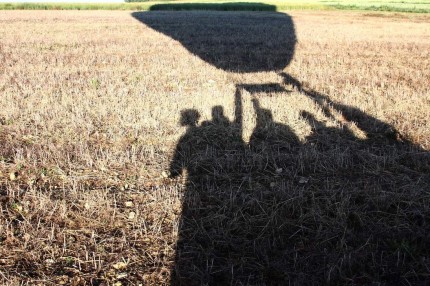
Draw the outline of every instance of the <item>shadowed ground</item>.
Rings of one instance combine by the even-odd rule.
[[[212,107],[212,120],[198,124],[199,112],[191,109],[182,111],[181,124],[189,127],[179,141],[171,165],[171,176],[176,177],[187,171],[187,177],[172,284],[193,285],[266,285],[278,285],[291,283],[295,285],[334,283],[366,284],[376,281],[389,285],[395,283],[424,283],[428,278],[429,261],[421,259],[429,256],[428,216],[430,211],[421,204],[430,184],[429,153],[405,139],[391,126],[369,115],[357,108],[332,101],[329,96],[306,87],[298,80],[285,73],[280,73],[284,83],[248,84],[238,85],[235,97],[236,112],[234,120],[230,121],[225,117],[221,106]],[[294,26],[289,15],[277,13],[247,14],[194,12],[158,13],[133,13],[142,23],[178,41],[192,53],[218,68],[236,72],[279,71],[289,64],[294,53],[295,40]],[[360,138],[347,128],[328,127],[311,113],[302,111],[301,116],[312,128],[312,134],[301,142],[287,124],[274,121],[271,110],[261,107],[258,98],[253,99],[256,124],[249,143],[242,141],[242,91],[254,94],[288,92],[287,85],[314,101],[328,117],[336,120],[336,114],[341,114],[346,122],[354,123],[367,137]]]

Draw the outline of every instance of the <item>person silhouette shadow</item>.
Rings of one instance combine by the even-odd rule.
[[[196,124],[200,116],[196,110],[190,109],[182,111],[180,123],[184,126],[188,126],[187,130],[178,143],[170,167],[170,173],[172,178],[180,176],[183,171],[187,172],[184,197],[182,203],[182,212],[179,224],[178,237],[176,248],[175,263],[171,279],[173,285],[180,285],[224,284],[229,282],[231,267],[239,266],[240,253],[235,255],[229,247],[229,242],[246,238],[242,235],[232,233],[231,223],[235,220],[237,205],[236,199],[231,197],[239,192],[242,181],[241,171],[243,162],[244,143],[240,135],[241,131],[225,116],[222,106],[214,106],[212,110],[212,119],[200,125]]]
[[[249,141],[249,147],[254,159],[253,165],[256,165],[257,173],[253,177],[259,178],[260,183],[267,180],[267,178],[271,178],[273,174],[284,172],[292,168],[292,160],[301,143],[299,139],[292,129],[288,125],[274,121],[272,112],[270,110],[261,107],[258,99],[253,98],[252,101],[256,117],[256,124]]]
[[[281,150],[290,151],[295,147],[299,145],[300,141],[292,129],[287,125],[280,123],[274,121],[272,111],[261,107],[258,99],[254,98],[252,100],[256,116],[256,125],[250,139],[250,148],[255,152],[263,152],[269,148],[275,149],[279,151]]]

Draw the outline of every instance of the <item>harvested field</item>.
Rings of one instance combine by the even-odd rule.
[[[322,285],[361,285],[375,283],[381,285],[424,285],[430,282],[430,17],[426,15],[350,12],[165,12],[83,11],[0,11],[0,283],[6,285],[204,285]]]

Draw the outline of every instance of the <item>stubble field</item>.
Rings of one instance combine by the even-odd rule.
[[[423,285],[430,282],[430,32],[428,15],[351,12],[202,12],[48,11],[0,11],[0,283],[8,285],[140,285],[181,284],[185,285],[346,284],[362,285],[376,282],[383,284]]]

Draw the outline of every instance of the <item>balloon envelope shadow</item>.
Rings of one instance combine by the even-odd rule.
[[[236,12],[222,13],[211,11],[199,11],[153,12],[134,12],[132,16],[151,28],[164,34],[178,41],[189,51],[208,63],[222,70],[241,73],[271,71],[279,71],[285,68],[293,58],[296,40],[294,24],[290,16],[284,13],[270,12],[253,13],[245,12]],[[247,7],[246,3],[237,3],[205,4],[199,3],[195,9],[220,10],[229,4]],[[152,9],[162,9],[169,10],[193,8],[195,4],[161,4]],[[257,3],[249,3],[262,10],[275,11],[275,6]]]

